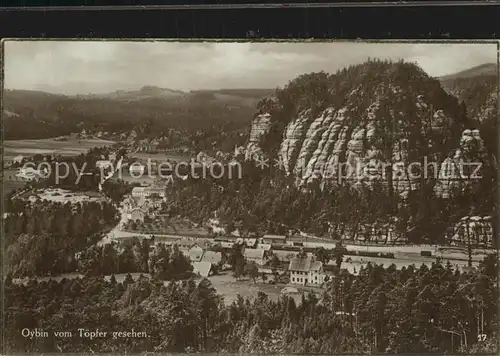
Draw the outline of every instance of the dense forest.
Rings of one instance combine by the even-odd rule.
[[[152,275],[155,279],[162,280],[180,280],[185,279],[191,276],[193,268],[189,259],[179,250],[177,245],[171,247],[161,243],[157,243],[153,249],[150,239],[144,239],[140,241],[136,239],[120,243],[113,242],[102,245],[94,245],[78,254],[78,272],[88,276],[99,276],[115,274],[132,273],[146,273]]]
[[[496,272],[497,256],[489,256],[477,271],[462,273],[448,265],[435,264],[431,267],[408,267],[398,271],[394,265],[386,268],[370,264],[361,270],[358,276],[343,272],[337,273],[328,284],[323,296],[304,295],[301,303],[296,304],[293,298],[284,296],[272,301],[265,293],[260,293],[252,300],[240,298],[227,306],[208,280],[164,283],[142,277],[135,281],[128,277],[123,283],[117,283],[116,279],[106,280],[101,277],[53,281],[30,281],[26,284],[14,284],[9,276],[5,283],[5,320],[7,326],[5,338],[7,352],[110,352],[129,353],[144,352],[295,353],[320,353],[324,354],[381,352],[390,353],[495,353],[498,334]],[[48,337],[28,339],[20,335],[23,328],[48,331]],[[93,331],[97,329],[108,332],[108,336],[91,339],[79,336],[79,328]],[[113,337],[113,333],[133,330],[148,335],[140,337]],[[55,331],[70,331],[73,337],[54,337]]]
[[[482,105],[465,96],[458,98],[446,93],[438,79],[429,77],[423,70],[413,63],[370,60],[364,64],[350,66],[332,74],[322,72],[301,75],[258,103],[258,114],[269,113],[272,117],[269,132],[261,136],[259,144],[271,165],[284,139],[286,126],[305,111],[310,120],[329,107],[346,109],[344,125],[350,126],[345,135],[349,138],[354,127],[366,125],[368,108],[375,100],[380,103],[375,119],[376,149],[386,162],[393,162],[395,141],[402,138],[408,140],[408,162],[422,162],[424,157],[434,159],[439,163],[453,155],[460,146],[460,138],[464,129],[480,128],[487,152],[485,156],[472,148],[465,159],[482,163],[480,180],[464,182],[459,186],[450,188],[450,198],[444,199],[436,197],[437,170],[418,180],[419,188],[411,191],[405,200],[392,189],[392,172],[388,173],[388,182],[376,182],[370,186],[355,187],[349,182],[312,181],[298,188],[295,180],[272,167],[261,171],[250,163],[241,162],[243,169],[243,179],[191,180],[178,184],[172,194],[173,210],[200,223],[206,222],[216,212],[231,227],[231,222],[238,221],[249,227],[269,232],[281,233],[292,227],[324,236],[341,236],[345,232],[355,232],[361,224],[397,222],[395,227],[413,243],[442,243],[455,222],[467,215],[491,215],[496,229],[497,214],[496,195],[498,173],[496,123],[486,103],[495,82],[489,81],[486,89],[477,91]],[[423,92],[431,107],[444,111],[446,118],[443,122],[426,122],[431,112],[424,112],[416,106],[421,97]],[[341,152],[339,159],[346,160],[348,146],[345,141],[343,145],[336,148]],[[489,116],[479,121],[473,112],[487,112]],[[300,141],[294,132],[289,142]],[[473,107],[471,113],[464,99]],[[296,159],[297,151],[288,158]],[[360,154],[366,154],[366,148]]]
[[[76,271],[79,265],[75,255],[89,248],[102,239],[104,234],[113,228],[121,218],[116,205],[132,190],[133,186],[121,180],[107,180],[102,186],[102,195],[98,194],[101,170],[95,168],[95,164],[99,159],[108,158],[110,148],[96,147],[79,156],[54,159],[50,156],[35,155],[31,158],[35,165],[45,161],[52,167],[48,178],[26,183],[25,188],[12,191],[5,198],[3,204],[5,214],[3,224],[5,243],[5,261],[6,271],[11,271],[15,277],[42,275],[55,275]],[[39,199],[34,202],[28,201],[29,190],[45,189],[46,188],[58,188],[91,193],[97,200],[74,202],[69,201],[61,202]],[[66,167],[70,167],[69,172],[65,172]],[[124,153],[119,153],[119,158]],[[59,163],[59,169],[55,168]]]
[[[490,215],[495,219],[490,207],[494,204],[495,196],[489,192],[464,195],[456,195],[444,200],[432,195],[424,201],[419,199],[421,192],[415,191],[404,202],[396,196],[390,196],[382,186],[376,184],[371,188],[363,187],[311,184],[305,189],[295,186],[293,177],[288,177],[281,171],[272,167],[264,170],[258,167],[252,162],[241,162],[242,179],[229,179],[230,168],[226,169],[227,174],[223,178],[217,179],[209,176],[205,179],[191,179],[180,181],[169,189],[169,205],[170,213],[188,217],[197,223],[203,224],[215,216],[215,212],[223,225],[227,226],[230,231],[237,225],[241,225],[244,231],[284,234],[290,229],[302,230],[320,236],[328,236],[336,239],[347,234],[354,234],[363,224],[384,223],[394,222],[398,233],[407,238],[410,243],[444,243],[446,234],[453,222],[468,214],[477,215]],[[367,241],[376,236],[365,236]]]
[[[94,202],[84,202],[77,204],[41,201],[33,205],[24,200],[15,199],[8,202],[8,215],[4,221],[5,271],[11,271],[16,276],[56,275],[76,270],[77,262],[74,255],[102,239],[102,233],[112,228],[118,222],[119,217],[116,207],[108,201]]]
[[[489,152],[496,156],[498,152],[498,95],[499,77],[497,66],[493,66],[494,70],[480,75],[454,78],[447,79],[442,81],[443,86],[447,91],[466,103],[469,117],[479,124],[481,135]]]

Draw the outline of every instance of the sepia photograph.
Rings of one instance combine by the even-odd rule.
[[[322,41],[259,41],[5,40],[3,44],[2,120],[3,134],[2,226],[3,335],[5,354],[186,353],[247,354],[497,354],[499,339],[498,290],[499,67],[498,42]]]

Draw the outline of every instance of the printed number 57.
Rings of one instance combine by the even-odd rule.
[[[478,341],[485,341],[487,337],[486,334],[478,334]]]

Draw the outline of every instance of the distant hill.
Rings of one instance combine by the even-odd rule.
[[[499,73],[497,64],[491,63],[487,63],[472,68],[448,75],[439,78],[444,89],[450,94],[458,98],[459,101],[466,104],[469,117],[479,122],[484,122],[485,120],[496,121],[498,96]]]
[[[138,101],[146,99],[165,99],[178,98],[186,95],[187,93],[178,90],[174,90],[152,86],[145,86],[138,90],[130,91],[118,90],[115,92],[104,94],[92,94],[72,96],[82,99],[107,99],[123,101]]]
[[[84,99],[108,99],[120,101],[162,100],[180,100],[186,103],[192,103],[196,101],[219,101],[222,103],[235,104],[239,104],[251,106],[255,106],[256,102],[272,93],[274,89],[229,89],[207,90],[194,90],[187,92],[152,86],[143,86],[140,90],[130,91],[119,90],[115,92],[104,94],[98,94],[78,95],[77,98]]]
[[[263,98],[273,91],[265,89],[236,89],[208,90],[187,92],[151,86],[145,86],[137,90],[115,92],[106,94],[95,94],[71,96],[47,93],[42,91],[16,90],[4,90],[4,116],[8,119],[4,123],[5,139],[32,139],[59,136],[81,131],[84,127],[87,130],[120,133],[126,133],[134,129],[142,132],[144,126],[144,135],[160,134],[171,129],[186,133],[204,131],[209,136],[212,131],[231,132],[248,129],[257,104]],[[16,117],[15,121],[10,119]]]
[[[199,90],[191,91],[191,93],[210,93],[222,95],[227,95],[235,97],[247,98],[260,99],[266,97],[274,92],[274,89],[220,89],[218,90]]]
[[[468,78],[480,76],[498,76],[498,65],[494,63],[487,63],[472,68],[455,73],[439,77],[440,81],[446,81],[459,79],[464,78]]]
[[[461,102],[466,105],[468,116],[472,119],[479,123],[482,137],[488,150],[494,154],[498,151],[498,103],[499,99],[498,95],[499,75],[498,66],[492,63],[488,63],[453,74],[441,77],[440,79],[443,87],[448,93],[454,95]]]

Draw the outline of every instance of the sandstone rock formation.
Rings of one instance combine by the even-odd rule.
[[[396,63],[385,67],[367,63],[359,75],[362,79],[355,80],[351,74],[347,81],[339,73],[326,80],[331,80],[330,89],[317,100],[310,99],[320,85],[316,84],[325,76],[317,78],[305,89],[292,87],[297,83],[291,83],[284,91],[303,90],[302,96],[294,93],[290,100],[296,102],[295,109],[286,112],[286,123],[280,137],[271,138],[280,142],[278,151],[272,153],[283,161],[286,174],[295,176],[298,185],[303,186],[316,181],[337,184],[348,182],[357,186],[371,186],[376,182],[391,188],[404,199],[413,190],[419,189],[423,182],[431,178],[437,179],[435,190],[436,195],[444,198],[449,197],[454,188],[460,188],[462,179],[458,179],[457,164],[463,160],[470,163],[485,159],[484,145],[478,130],[464,130],[460,108],[457,101],[444,91],[440,85],[415,68],[406,67],[407,79],[402,80],[400,75],[390,76],[400,69]],[[262,153],[259,141],[277,120],[282,120],[285,104],[279,103],[278,95],[274,95],[260,107],[261,113],[253,120],[245,158],[250,159],[255,153]],[[370,75],[370,70],[386,72],[378,81],[372,80],[363,85],[355,83]],[[334,81],[343,83],[353,81],[351,89],[344,91],[340,106],[336,89],[340,85]],[[322,110],[313,110],[314,105]]]
[[[412,190],[419,186],[420,177],[414,178],[408,168],[410,161],[409,132],[404,130],[388,132],[384,125],[409,126],[403,111],[387,110],[390,105],[382,96],[373,100],[360,117],[355,115],[352,106],[348,105],[340,108],[328,107],[314,118],[310,109],[302,110],[289,122],[284,131],[278,155],[283,160],[286,172],[297,177],[297,184],[302,185],[318,180],[330,180],[337,184],[347,180],[355,183],[371,185],[376,180],[386,185],[391,181],[394,189],[404,197]],[[450,125],[451,118],[441,110],[432,111],[423,94],[419,94],[412,103],[416,118],[422,122],[420,135],[428,137],[428,142],[430,149],[438,137],[442,137],[446,127]],[[250,152],[259,152],[258,139],[268,130],[272,120],[271,114],[267,113],[258,116],[253,122],[247,150],[247,159]],[[393,93],[402,95],[401,89],[394,86],[390,88]],[[417,146],[413,151],[413,157],[417,157],[420,150]],[[350,95],[356,95],[355,90]],[[388,140],[392,141],[388,147]],[[393,176],[392,180],[388,175]]]
[[[441,163],[437,181],[434,190],[437,196],[441,198],[448,198],[455,192],[461,191],[474,185],[480,184],[480,178],[482,178],[482,170],[487,163],[486,151],[478,129],[473,130],[467,129],[463,131],[459,144],[459,148],[453,150],[450,156]]]
[[[321,189],[338,185],[354,188],[361,192],[359,205],[365,210],[356,225],[355,239],[363,239],[362,235],[379,236],[392,236],[393,227],[383,225],[384,234],[380,235],[372,219],[377,210],[376,203],[367,196],[373,193],[379,200],[381,189],[389,202],[380,217],[381,224],[388,224],[388,218],[392,213],[399,218],[398,227],[403,232],[406,228],[408,238],[420,241],[422,237],[432,240],[444,233],[443,220],[451,224],[467,214],[487,215],[494,203],[488,197],[494,187],[491,171],[486,180],[473,178],[479,164],[486,166],[492,159],[493,137],[487,137],[487,131],[494,131],[471,117],[465,104],[445,91],[439,81],[430,77],[418,67],[410,63],[369,62],[350,67],[331,75],[322,72],[303,75],[293,80],[258,107],[259,113],[253,121],[245,157],[250,160],[255,152],[283,161],[285,173],[295,179],[297,186],[307,187],[318,183]],[[489,123],[496,109],[492,109],[493,96],[486,99],[487,105],[476,110]],[[455,193],[478,192],[474,201],[471,193],[463,200],[450,199]],[[455,208],[463,202],[470,211]],[[445,208],[450,203],[456,204],[454,209]],[[350,203],[339,200],[339,205]]]
[[[491,248],[493,244],[493,228],[491,218],[490,216],[465,216],[454,226],[453,233],[450,237],[450,241],[455,244],[462,245],[468,245],[469,241],[473,247],[480,247]]]
[[[259,143],[260,138],[269,131],[271,122],[271,115],[267,113],[259,115],[252,120],[251,129],[248,143],[246,148],[245,159],[253,159],[254,155],[262,153]]]

